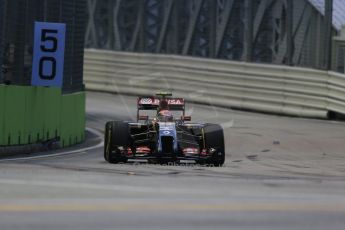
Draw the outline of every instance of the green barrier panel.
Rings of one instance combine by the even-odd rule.
[[[40,141],[43,136],[43,126],[42,111],[44,107],[43,103],[44,97],[44,88],[40,88],[36,87],[35,88],[31,88],[28,93],[26,100],[26,117],[23,119],[26,119],[27,138],[26,142],[29,143],[35,143],[39,141]]]
[[[75,123],[74,103],[74,98],[69,98],[69,96],[63,96],[62,98],[61,117],[61,140],[62,146],[66,146],[74,144],[72,142],[73,133],[75,128]]]
[[[45,110],[44,119],[44,135],[45,139],[50,139],[58,137],[59,135],[60,120],[61,97],[61,93],[60,90],[56,91],[52,90],[46,90],[45,95],[44,102],[45,108],[50,108],[47,110]]]
[[[78,95],[76,103],[76,118],[77,116],[76,130],[78,130],[78,132],[76,134],[77,140],[78,142],[82,142],[85,138],[85,131],[86,118],[85,114],[86,108],[85,102],[86,100],[86,96],[84,92]]]
[[[4,129],[4,123],[5,119],[4,115],[5,113],[4,114],[5,109],[4,111],[5,105],[5,92],[2,86],[0,86],[0,146],[4,141],[4,137],[3,133]]]
[[[23,115],[25,115],[25,100],[27,92],[27,89],[23,88],[20,90],[21,86],[13,86],[13,88],[6,87],[5,92],[5,101],[4,110],[5,116],[4,114],[5,119],[4,126],[4,145],[18,145],[24,143],[22,139],[24,134],[25,118]]]
[[[62,96],[61,119],[62,123],[65,123],[61,127],[61,142],[63,146],[67,146],[75,144],[81,142],[85,137],[84,131],[85,123],[85,93],[79,93],[75,94],[71,94]]]
[[[84,131],[85,127],[85,93],[81,92],[70,94],[62,95],[59,88],[21,86],[12,86],[0,85],[0,146],[21,145],[42,142],[56,138],[59,138],[63,147],[72,145],[83,141],[85,137]]]

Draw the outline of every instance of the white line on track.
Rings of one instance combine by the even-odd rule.
[[[54,154],[50,154],[48,153],[44,155],[35,156],[31,157],[26,157],[12,158],[4,159],[0,160],[0,162],[18,161],[23,160],[30,160],[43,158],[56,157],[72,154],[77,153],[85,152],[91,150],[96,149],[103,146],[104,145],[104,141],[102,141],[102,142],[94,146],[87,147],[85,148],[68,151],[61,152]],[[86,130],[100,137],[104,136],[103,135],[102,133],[94,129],[90,128],[86,128]]]
[[[196,190],[192,188],[174,188],[172,187],[158,188],[150,186],[142,186],[134,185],[136,186],[115,184],[115,185],[108,184],[90,183],[74,181],[54,181],[40,180],[34,179],[36,180],[18,179],[10,179],[0,178],[0,186],[7,186],[11,185],[16,186],[25,186],[27,189],[27,186],[53,188],[76,189],[79,191],[95,190],[112,191],[127,193],[141,194],[146,193],[151,194],[157,192],[167,194],[195,194]],[[197,191],[198,194],[210,194],[210,192],[205,190],[206,191]],[[1,198],[0,201],[1,204]]]

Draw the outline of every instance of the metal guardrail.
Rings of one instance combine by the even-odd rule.
[[[87,90],[92,90],[122,94],[145,95],[151,95],[157,90],[165,89],[171,90],[176,94],[196,103],[211,104],[218,106],[296,116],[309,117],[327,118],[330,112],[345,114],[345,75],[333,72],[322,71],[304,68],[298,68],[276,65],[257,64],[210,59],[196,58],[181,56],[145,54],[86,49],[84,63],[84,80]]]

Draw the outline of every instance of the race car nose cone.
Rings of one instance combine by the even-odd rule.
[[[160,122],[159,127],[160,136],[175,136],[175,124],[173,123],[161,123]]]

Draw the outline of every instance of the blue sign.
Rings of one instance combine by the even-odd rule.
[[[66,25],[62,23],[35,22],[34,45],[33,56],[32,73],[31,86],[47,86],[62,87],[63,81],[64,58]]]

